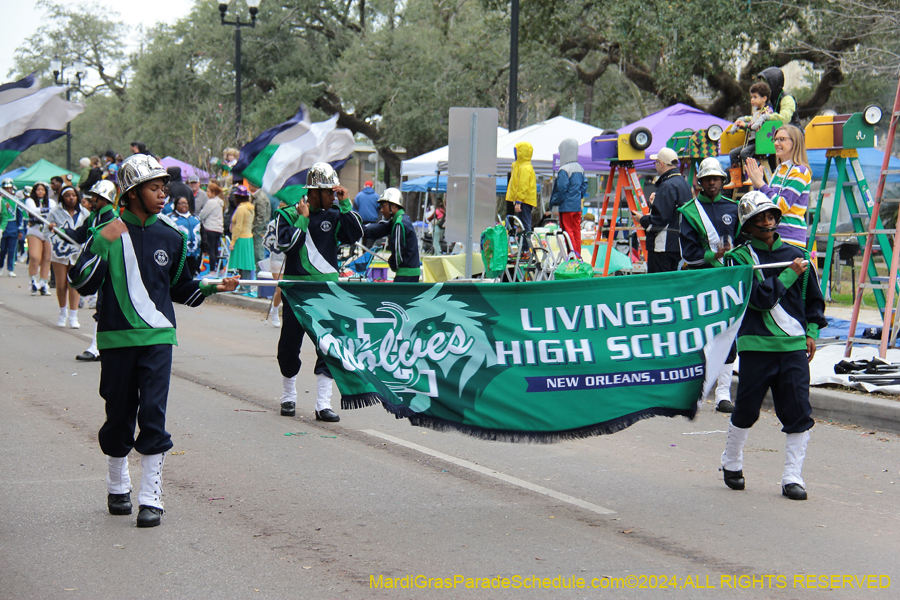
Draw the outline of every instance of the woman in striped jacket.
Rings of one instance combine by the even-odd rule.
[[[782,212],[782,218],[776,231],[783,241],[802,248],[806,248],[808,237],[806,215],[809,204],[809,197],[811,185],[811,170],[807,156],[804,137],[801,130],[791,125],[785,125],[775,131],[774,143],[778,165],[770,184],[765,183],[762,170],[754,159],[748,159],[746,166],[754,188],[764,193]]]

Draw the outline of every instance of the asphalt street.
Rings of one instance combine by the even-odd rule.
[[[104,406],[97,392],[100,363],[77,363],[73,358],[89,344],[90,311],[81,310],[82,330],[56,328],[56,297],[30,297],[24,272],[0,282],[0,599],[398,598],[810,598],[822,591],[832,598],[900,598],[900,436],[822,421],[813,428],[804,474],[811,499],[799,503],[780,496],[784,436],[773,413],[766,411],[751,433],[745,453],[746,491],[727,490],[718,471],[728,420],[707,403],[696,420],[652,418],[613,435],[548,445],[499,443],[412,427],[378,407],[340,411],[340,424],[314,422],[315,383],[311,346],[304,344],[297,418],[278,415],[281,380],[274,354],[278,333],[258,312],[218,305],[178,309],[178,336],[169,401],[168,426],[175,443],[163,470],[165,513],[161,527],[137,530],[133,516],[111,516],[106,511],[105,461],[96,441]],[[465,577],[502,586],[507,577],[510,588],[467,589]],[[424,588],[401,587],[415,576],[441,579]],[[583,589],[546,589],[572,580],[584,580]],[[131,456],[132,480],[139,480],[140,464]],[[438,589],[460,577],[453,589]]]

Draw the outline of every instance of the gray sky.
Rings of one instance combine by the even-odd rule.
[[[14,68],[14,52],[24,41],[38,30],[43,14],[36,6],[36,0],[0,0],[0,13],[4,18],[3,32],[0,36],[0,82],[8,82],[12,80],[8,73]],[[132,26],[143,24],[147,27],[160,22],[173,23],[190,12],[194,0],[155,0],[150,4],[128,0],[115,2],[111,0],[97,0],[100,4],[109,8],[110,12],[117,12],[125,23]],[[58,0],[66,4],[67,0]],[[153,10],[147,10],[151,5]],[[78,1],[71,4],[77,5]]]

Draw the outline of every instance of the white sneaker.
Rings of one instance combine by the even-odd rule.
[[[13,271],[9,271],[8,273],[8,277],[14,278],[17,277],[16,273]]]
[[[67,320],[67,316],[65,313],[61,314],[60,314],[57,322],[57,326],[60,327],[66,327]]]
[[[89,295],[87,305],[89,309],[95,309],[96,307],[97,300],[97,296],[98,295],[94,294],[90,296]]]
[[[39,289],[34,279],[31,281],[30,290],[30,295],[35,296],[39,293]]]
[[[42,296],[48,296],[51,294],[49,286],[47,282],[43,281],[42,280],[40,287],[40,292]]]
[[[73,315],[69,317],[69,327],[72,329],[79,329],[80,327],[80,323],[79,323],[77,315]]]
[[[274,307],[270,313],[271,322],[274,327],[281,327],[281,317],[280,319],[278,308]]]

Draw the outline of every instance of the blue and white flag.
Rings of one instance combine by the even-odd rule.
[[[64,135],[66,124],[84,111],[83,104],[65,101],[58,95],[67,90],[63,85],[41,89],[36,76],[32,74],[20,80],[0,86],[0,171],[4,170],[21,152],[34,145],[50,142]]]

